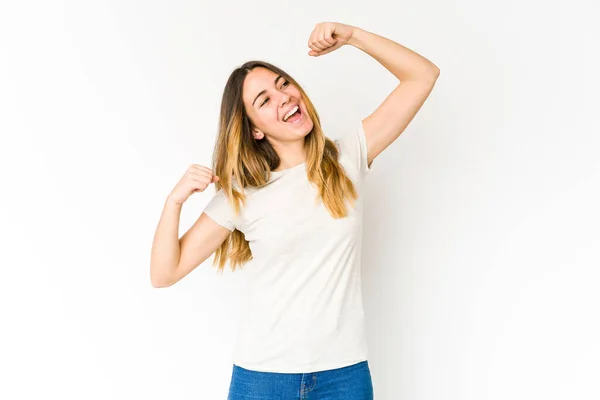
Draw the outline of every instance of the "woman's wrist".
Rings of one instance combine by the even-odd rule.
[[[361,40],[361,38],[364,34],[366,32],[362,29],[358,27],[354,26],[352,30],[352,34],[350,38],[347,43],[347,44],[351,45],[355,47],[360,47],[358,46]]]

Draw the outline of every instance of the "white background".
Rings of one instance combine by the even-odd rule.
[[[216,274],[210,259],[177,284],[167,289],[152,288],[148,275],[151,241],[165,198],[191,162],[210,166],[222,91],[230,71],[249,59],[264,59],[291,73],[308,92],[320,113],[326,134],[337,138],[374,110],[396,84],[395,78],[367,54],[349,46],[319,58],[308,57],[307,41],[316,22],[345,22],[393,39],[432,60],[442,71],[432,94],[404,134],[377,158],[366,184],[363,274],[371,368],[377,400],[600,399],[600,320],[600,253],[600,121],[597,5],[592,1],[315,1],[73,1],[17,1],[0,5],[0,169],[1,179],[0,399],[225,399],[231,374],[230,354],[235,329],[236,273]],[[183,208],[181,233],[192,224],[214,192],[212,188],[191,198]]]

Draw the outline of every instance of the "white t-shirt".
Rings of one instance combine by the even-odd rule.
[[[367,145],[361,121],[356,129],[337,140],[340,156],[339,161],[354,184],[359,196],[354,207],[348,202],[348,216],[334,220],[322,202],[316,203],[317,190],[308,182],[305,163],[272,174],[270,182],[261,188],[246,188],[247,201],[237,218],[221,190],[216,193],[203,211],[216,222],[230,230],[237,229],[243,232],[254,258],[243,266],[245,292],[241,304],[241,318],[233,351],[233,363],[244,368],[257,371],[291,373],[307,373],[343,367],[367,360],[368,355],[361,286],[362,202],[362,181],[371,169],[367,164]]]

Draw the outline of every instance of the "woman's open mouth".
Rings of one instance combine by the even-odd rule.
[[[290,123],[294,123],[300,121],[302,118],[302,113],[301,109],[299,105],[297,105],[287,113],[283,118],[284,122]]]

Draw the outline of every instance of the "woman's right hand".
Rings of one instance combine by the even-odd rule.
[[[220,178],[212,173],[214,172],[210,168],[196,164],[192,164],[174,188],[168,197],[172,202],[182,205],[194,192],[202,192],[207,188],[209,184],[217,182]]]

